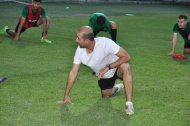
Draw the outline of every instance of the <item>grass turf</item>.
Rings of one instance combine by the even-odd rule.
[[[144,125],[149,126],[189,126],[190,122],[189,118],[190,114],[189,106],[190,104],[189,95],[190,85],[189,87],[190,80],[189,76],[190,58],[183,61],[174,60],[167,55],[171,46],[172,28],[177,19],[177,16],[182,13],[190,13],[189,6],[165,5],[129,5],[111,4],[107,5],[101,4],[66,4],[43,4],[47,10],[47,14],[50,15],[52,21],[49,33],[49,39],[54,42],[51,44],[44,44],[40,43],[41,33],[41,28],[33,28],[26,31],[21,37],[20,42],[15,42],[5,35],[0,35],[0,75],[8,77],[8,80],[0,84],[0,126],[23,126],[27,125],[32,126],[73,126],[77,125],[82,126],[95,126],[99,125],[110,126],[140,126]],[[134,98],[135,114],[131,117],[126,115],[124,111],[124,105],[125,99],[123,90],[118,96],[111,99],[101,99],[96,77],[92,76],[90,70],[86,67],[82,65],[77,79],[71,93],[71,98],[75,105],[59,105],[55,102],[62,99],[68,73],[72,65],[73,57],[75,50],[77,46],[75,42],[75,32],[78,27],[88,24],[89,15],[96,11],[103,12],[108,15],[110,19],[116,21],[118,26],[118,43],[129,52],[132,58],[131,63],[133,72],[134,88]],[[1,17],[0,24],[1,27],[8,25],[13,29],[16,25],[18,16],[20,15],[23,5],[8,3],[0,3],[0,13]],[[183,50],[183,41],[180,36],[177,51],[180,54]],[[107,33],[100,33],[100,35],[109,36]],[[127,13],[136,15],[134,16],[126,16]],[[64,9],[67,5],[71,9]],[[105,10],[105,5],[108,9]]]

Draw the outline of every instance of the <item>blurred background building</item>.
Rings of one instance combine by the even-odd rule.
[[[138,3],[168,3],[179,4],[183,4],[190,3],[190,0],[43,0],[43,2],[64,2],[79,3],[89,3],[93,2],[100,3],[135,3],[133,4]],[[0,0],[0,2],[9,2],[14,1],[16,0]],[[17,0],[20,1],[25,2],[29,2],[32,0]]]

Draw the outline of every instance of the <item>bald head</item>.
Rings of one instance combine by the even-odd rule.
[[[92,41],[94,40],[94,34],[92,28],[88,26],[83,26],[81,27],[80,27],[77,33],[81,34],[83,39],[88,39]]]

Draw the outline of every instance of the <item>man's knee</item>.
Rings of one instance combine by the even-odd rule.
[[[110,21],[110,25],[112,29],[117,29],[116,23],[114,21]]]
[[[119,68],[118,71],[118,76],[122,76],[121,77],[125,74],[130,74],[131,72],[130,64],[128,63],[124,63],[122,64],[117,68]]]
[[[50,18],[51,17],[47,16],[46,17],[47,22],[50,22]]]
[[[36,26],[39,26],[43,24],[44,23],[43,20],[45,20],[41,18],[37,21]],[[50,17],[48,16],[46,16],[45,21],[48,26],[50,22]]]
[[[111,93],[110,89],[104,89],[106,90],[101,90],[102,96],[103,98],[110,97]]]
[[[184,50],[184,54],[190,54],[190,48],[185,48]]]
[[[130,64],[127,62],[120,65],[120,67],[121,69],[126,70],[130,70]]]

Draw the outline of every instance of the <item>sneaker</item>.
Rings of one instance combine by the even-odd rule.
[[[113,88],[112,87],[113,91],[112,89],[112,95],[110,96],[114,96],[118,94],[121,89],[123,89],[123,87],[124,87],[122,83],[118,83],[120,84],[115,84]]]
[[[42,36],[41,41],[42,42],[49,43],[49,44],[53,42],[47,39],[44,39]]]
[[[3,30],[5,33],[8,28],[8,26],[5,26],[3,29]]]
[[[124,87],[123,83],[118,83],[120,84],[115,84],[114,87],[118,88],[117,90],[117,94],[121,89],[125,88]]]
[[[0,75],[0,83],[6,80],[8,78],[4,77],[1,77]]]
[[[1,35],[6,34],[6,30],[8,29],[8,26],[5,26],[4,28],[0,30],[0,34],[3,34]]]
[[[126,113],[126,114],[131,115],[135,114],[134,113],[133,103],[131,101],[127,101],[125,106],[126,108],[125,107]]]

